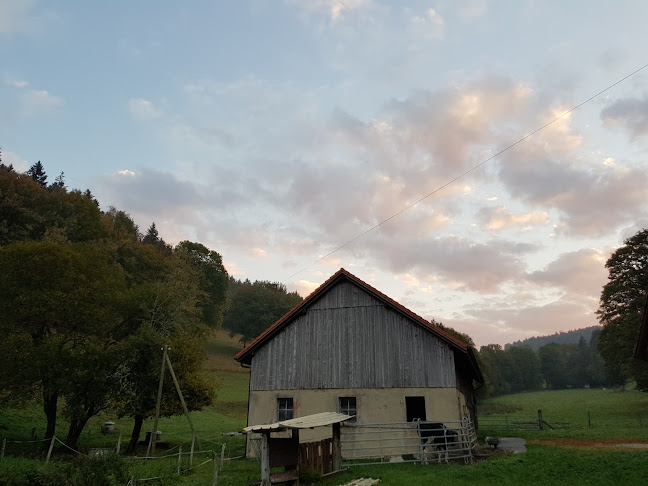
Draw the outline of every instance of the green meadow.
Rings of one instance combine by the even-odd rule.
[[[425,466],[405,464],[353,467],[341,476],[318,482],[324,485],[338,485],[362,477],[380,478],[382,485],[426,485],[437,482],[449,485],[567,484],[571,485],[648,484],[648,449],[641,448],[648,443],[648,394],[634,391],[591,389],[532,392],[493,398],[479,403],[480,416],[496,416],[504,423],[533,420],[541,409],[545,421],[558,428],[541,431],[492,430],[482,427],[479,435],[505,435],[525,437],[529,452],[522,454],[497,453],[472,465],[444,464]],[[246,485],[261,478],[257,460],[240,458],[244,449],[244,439],[221,434],[242,430],[246,420],[249,373],[232,359],[240,347],[238,341],[224,332],[217,332],[207,345],[209,357],[203,370],[219,385],[218,398],[213,405],[199,412],[190,412],[201,447],[194,459],[194,469],[189,470],[189,459],[184,455],[178,476],[178,456],[145,461],[139,458],[92,459],[57,447],[50,463],[45,465],[43,443],[7,443],[5,456],[0,462],[0,485],[15,486],[31,484],[47,486],[125,485],[133,478],[140,480],[139,484],[190,485],[212,485],[214,476],[213,453],[219,456],[224,443],[226,460],[218,477],[218,485]],[[18,410],[3,410],[0,414],[0,440],[29,441],[35,433],[37,439],[42,439],[46,422],[40,409],[35,403]],[[129,438],[132,421],[105,414],[92,419],[79,442],[82,454],[91,448],[116,447],[117,437],[100,434],[102,422],[114,420],[125,444]],[[175,455],[181,443],[185,453],[189,451],[191,434],[185,416],[161,418],[158,427],[169,446],[158,448],[158,456]],[[64,440],[67,425],[61,416],[57,433]],[[151,419],[142,430],[152,429]],[[138,455],[143,455],[146,449],[140,448]]]

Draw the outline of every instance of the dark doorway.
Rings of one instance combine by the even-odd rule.
[[[425,397],[419,396],[413,397],[405,397],[406,404],[407,422],[411,422],[417,419],[421,421],[426,421],[426,416]]]

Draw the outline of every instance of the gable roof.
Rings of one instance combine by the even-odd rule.
[[[341,268],[301,302],[273,324],[236,355],[235,359],[241,363],[250,364],[255,352],[283,328],[300,315],[302,310],[306,308],[329,289],[342,280],[350,281],[366,291],[392,309],[404,315],[441,339],[457,351],[466,354],[473,368],[477,381],[484,382],[472,349],[467,344],[453,336],[444,330],[421,317],[373,287],[346,270]]]

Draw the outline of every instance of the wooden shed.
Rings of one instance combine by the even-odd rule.
[[[236,360],[251,368],[248,411],[248,426],[271,423],[332,410],[353,416],[357,424],[408,422],[419,420],[452,421],[471,420],[476,427],[476,406],[474,384],[484,382],[472,350],[469,346],[406,308],[344,269],[340,269],[309,296],[275,323],[237,354]],[[318,440],[317,431],[305,431],[299,438],[303,441]]]

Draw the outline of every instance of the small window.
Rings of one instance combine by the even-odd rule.
[[[354,417],[348,421],[351,422],[356,422],[357,418],[357,406],[356,397],[339,397],[339,409],[340,413],[352,416]]]
[[[278,421],[288,420],[293,418],[293,398],[277,398]]]

